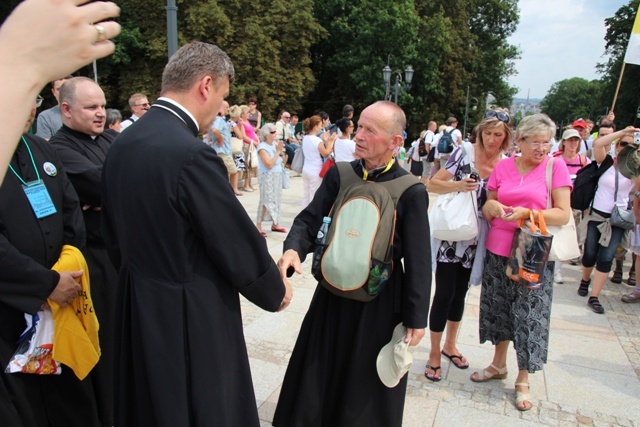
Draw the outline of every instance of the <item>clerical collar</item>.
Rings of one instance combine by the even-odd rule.
[[[363,171],[363,177],[362,177],[365,181],[370,178],[373,179],[377,179],[381,175],[387,172],[391,169],[395,162],[395,157],[392,157],[386,165],[376,168],[372,170],[367,170],[365,166],[364,161],[360,158],[360,165]]]
[[[193,122],[197,130],[199,127],[198,123],[193,115],[183,106],[177,102],[169,98],[165,97],[160,97],[156,100],[161,100],[171,104],[175,106],[185,113]],[[168,111],[172,112],[174,114],[178,117],[184,122],[188,125],[185,121],[180,115],[173,111],[161,105],[155,104],[151,106],[154,106],[164,108]]]

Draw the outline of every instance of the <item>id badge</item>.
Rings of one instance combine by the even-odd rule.
[[[43,182],[33,182],[23,186],[26,195],[37,218],[40,219],[56,213],[57,211],[54,205],[46,187]]]

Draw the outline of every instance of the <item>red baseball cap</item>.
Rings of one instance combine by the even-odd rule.
[[[581,118],[579,118],[572,123],[572,127],[575,128],[581,128],[585,129],[588,128],[587,124],[585,120]]]

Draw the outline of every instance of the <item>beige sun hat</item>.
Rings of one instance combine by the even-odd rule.
[[[413,362],[413,353],[418,346],[409,346],[409,343],[405,343],[406,329],[400,322],[394,329],[391,341],[384,346],[379,353],[376,364],[378,375],[381,381],[386,387],[391,388],[397,386],[401,379],[409,370]]]

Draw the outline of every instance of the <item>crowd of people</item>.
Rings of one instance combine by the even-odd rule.
[[[272,122],[264,119],[253,96],[245,105],[229,106],[226,100],[236,73],[230,57],[218,47],[201,41],[185,44],[170,58],[163,72],[160,97],[152,104],[142,92],[129,97],[130,118],[124,119],[118,110],[106,109],[105,93],[92,79],[68,75],[87,62],[111,54],[120,26],[109,19],[120,13],[114,3],[64,0],[29,0],[19,5],[0,29],[0,51],[7,60],[0,67],[4,103],[0,103],[4,144],[0,147],[1,198],[13,201],[0,205],[0,365],[6,367],[26,326],[25,315],[70,307],[89,293],[99,324],[99,361],[83,379],[64,364],[60,375],[2,374],[0,382],[0,419],[13,426],[259,425],[240,309],[240,295],[268,312],[284,311],[294,297],[289,277],[302,273],[302,264],[309,254],[322,263],[322,226],[342,217],[332,209],[352,189],[341,180],[345,169],[369,189],[395,184],[411,176],[397,159],[405,144],[406,117],[400,106],[383,100],[362,109],[356,122],[350,104],[343,109],[343,117],[333,124],[322,110],[303,120],[303,132],[296,131],[298,117],[283,109]],[[556,124],[543,113],[525,117],[515,129],[507,109],[490,108],[467,140],[457,128],[457,118],[451,117],[440,127],[432,120],[410,148],[412,184],[392,201],[393,221],[384,225],[392,234],[384,263],[371,268],[365,301],[348,297],[329,282],[323,266],[314,274],[319,283],[306,314],[285,375],[273,421],[273,426],[371,425],[402,426],[408,368],[383,357],[381,350],[390,343],[412,352],[430,327],[430,350],[424,377],[433,382],[441,381],[441,355],[461,370],[471,366],[456,345],[469,285],[481,285],[479,341],[494,344],[492,363],[469,377],[474,383],[507,378],[508,343],[513,342],[518,366],[515,382],[515,407],[524,412],[533,407],[528,378],[547,362],[553,282],[562,283],[561,262],[548,261],[535,288],[516,284],[506,272],[519,223],[534,216],[555,227],[576,219],[583,256],[569,262],[582,264],[582,278],[576,291],[594,313],[605,313],[598,299],[616,259],[616,271],[625,250],[640,254],[640,239],[634,223],[640,224],[640,171],[626,169],[616,161],[640,130],[630,126],[617,131],[613,114],[600,121],[598,132],[592,135],[589,121],[577,119],[555,145]],[[478,225],[477,236],[465,241],[432,239],[428,217],[429,194],[469,193]],[[304,156],[302,207],[289,230],[282,226],[281,202],[295,156]],[[572,210],[571,193],[576,175],[593,161],[602,168],[590,207]],[[264,242],[263,221],[271,221],[270,231],[287,234],[282,255],[276,264]],[[48,82],[58,104],[37,116],[37,135],[27,132],[36,117],[36,96]],[[248,216],[238,197],[256,190],[260,195],[255,221]],[[623,297],[625,303],[640,302],[640,285],[633,292]],[[64,257],[70,247],[78,254],[72,264]],[[435,297],[431,303],[431,274],[435,273]],[[86,269],[91,287],[80,287]],[[365,251],[366,266],[378,263]],[[371,234],[349,229],[349,237]],[[394,344],[396,328],[401,327],[402,337]],[[342,166],[326,168],[327,161],[338,162]],[[62,259],[71,269],[59,271]],[[368,285],[379,279],[375,292]]]

